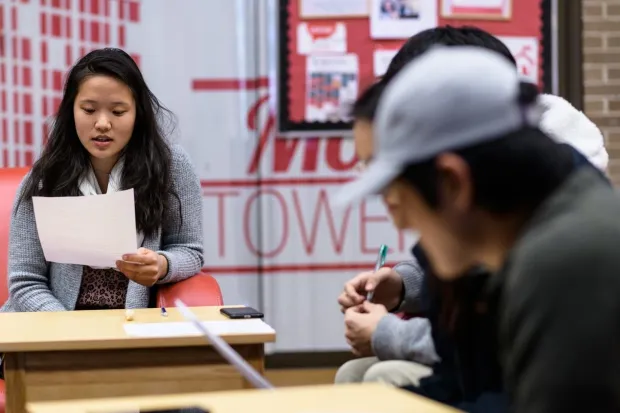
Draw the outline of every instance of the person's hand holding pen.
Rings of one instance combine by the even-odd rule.
[[[403,286],[401,276],[390,268],[383,266],[388,248],[384,244],[380,250],[375,271],[364,272],[359,274],[345,284],[343,292],[339,295],[338,302],[343,313],[349,308],[357,306],[361,304],[368,299],[376,304],[382,304],[386,309],[390,310],[396,308],[400,303]]]
[[[383,305],[371,303],[368,300],[358,306],[349,308],[345,313],[345,337],[347,342],[351,347],[352,352],[357,356],[370,356],[374,355],[372,347],[372,338],[376,329],[382,318],[388,314],[387,310]]]

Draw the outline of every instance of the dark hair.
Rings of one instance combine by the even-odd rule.
[[[493,35],[481,29],[471,26],[454,27],[449,25],[425,30],[409,38],[392,59],[381,81],[387,82],[393,78],[406,65],[427,51],[432,47],[437,45],[452,46],[477,46],[494,51],[502,55],[516,67],[516,62],[514,57],[508,48],[503,42]]]
[[[480,144],[452,151],[462,157],[469,166],[472,180],[474,184],[474,203],[492,213],[501,214],[516,212],[528,212],[533,210],[554,190],[561,184],[574,168],[574,156],[569,146],[558,144],[537,128],[525,126],[521,129]],[[440,203],[438,188],[440,177],[436,168],[436,159],[432,158],[415,164],[409,165],[401,175],[402,179],[415,187],[430,207],[438,207]],[[522,83],[518,102],[525,107],[535,101],[538,93],[534,84]]]
[[[373,84],[362,93],[353,105],[351,115],[354,119],[373,120],[382,93],[388,83],[409,63],[436,45],[455,46],[479,46],[497,52],[508,59],[516,67],[516,61],[507,46],[500,40],[488,32],[472,26],[454,27],[448,25],[425,30],[409,38],[394,57],[390,63],[386,72],[379,81]]]
[[[382,82],[376,82],[366,89],[358,98],[354,103],[351,110],[350,115],[354,120],[360,120],[373,121],[378,107],[378,103],[386,84]]]
[[[134,188],[137,229],[147,236],[154,235],[162,223],[165,213],[169,207],[169,194],[177,197],[171,189],[170,169],[171,165],[171,150],[164,137],[164,121],[171,121],[170,126],[174,125],[174,118],[171,112],[162,105],[148,87],[138,67],[132,58],[122,50],[113,48],[105,48],[92,51],[80,59],[69,71],[64,89],[64,93],[47,142],[39,159],[35,162],[25,183],[24,190],[18,202],[37,196],[79,196],[79,180],[91,166],[89,154],[80,141],[76,132],[73,106],[81,84],[88,77],[98,75],[110,76],[126,84],[132,91],[136,106],[136,117],[132,136],[121,154],[125,164],[121,178],[121,188],[126,189]]]

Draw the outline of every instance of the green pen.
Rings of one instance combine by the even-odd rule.
[[[388,250],[388,249],[387,245],[383,244],[379,247],[379,251],[374,271],[376,272],[383,267],[385,263]],[[372,302],[373,297],[374,295],[374,291],[371,291],[367,293],[367,301]]]

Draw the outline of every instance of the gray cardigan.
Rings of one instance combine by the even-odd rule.
[[[431,365],[440,360],[436,353],[431,333],[431,326],[428,319],[418,317],[407,320],[403,320],[393,314],[388,314],[381,319],[372,337],[372,345],[375,355],[381,360],[406,360],[418,362],[427,365]],[[397,311],[410,312],[417,312],[419,308],[421,291],[424,273],[416,259],[402,262],[394,267],[394,271],[402,276],[404,288],[404,299]]]
[[[18,206],[14,204],[9,236],[8,277],[9,298],[0,311],[6,312],[59,311],[74,310],[82,281],[83,266],[79,265],[60,264],[46,261],[39,240],[36,226],[32,200],[25,200]],[[173,188],[180,200],[182,216],[182,225],[179,221],[179,203],[175,198],[170,201],[171,208],[164,218],[164,224],[155,236],[145,238],[141,246],[161,253],[166,257],[169,264],[168,273],[159,283],[177,282],[188,278],[199,272],[203,265],[202,195],[199,180],[185,151],[179,145],[172,145],[171,179]],[[126,298],[125,308],[148,308],[150,288],[130,281]],[[23,191],[25,178],[17,192],[16,200]]]

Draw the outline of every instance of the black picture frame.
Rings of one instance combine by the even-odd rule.
[[[541,30],[542,36],[540,44],[542,49],[541,66],[543,74],[542,79],[544,93],[553,93],[553,49],[552,16],[552,0],[541,0]]]
[[[289,2],[292,0],[278,0],[279,13],[278,18],[278,37],[277,90],[277,112],[276,116],[277,120],[278,130],[283,135],[307,135],[317,132],[317,135],[327,135],[331,133],[343,133],[351,130],[352,126],[352,122],[300,122],[291,120],[289,108],[290,104],[289,99],[289,51],[288,47],[289,43],[288,35],[289,31]]]
[[[562,97],[572,104],[578,110],[584,110],[583,40],[582,35],[583,26],[582,13],[582,0],[577,0],[566,2],[558,0],[542,0],[543,37],[545,73],[548,74],[548,83],[545,83],[545,92],[552,93]]]
[[[299,122],[291,120],[289,108],[290,104],[289,99],[289,64],[288,60],[290,51],[288,50],[289,40],[288,36],[289,30],[289,2],[292,0],[278,0],[278,59],[277,82],[277,117],[278,131],[283,135],[307,135],[317,132],[318,135],[326,135],[332,133],[343,133],[351,130],[352,122]],[[300,99],[305,99],[305,97],[300,97]]]

